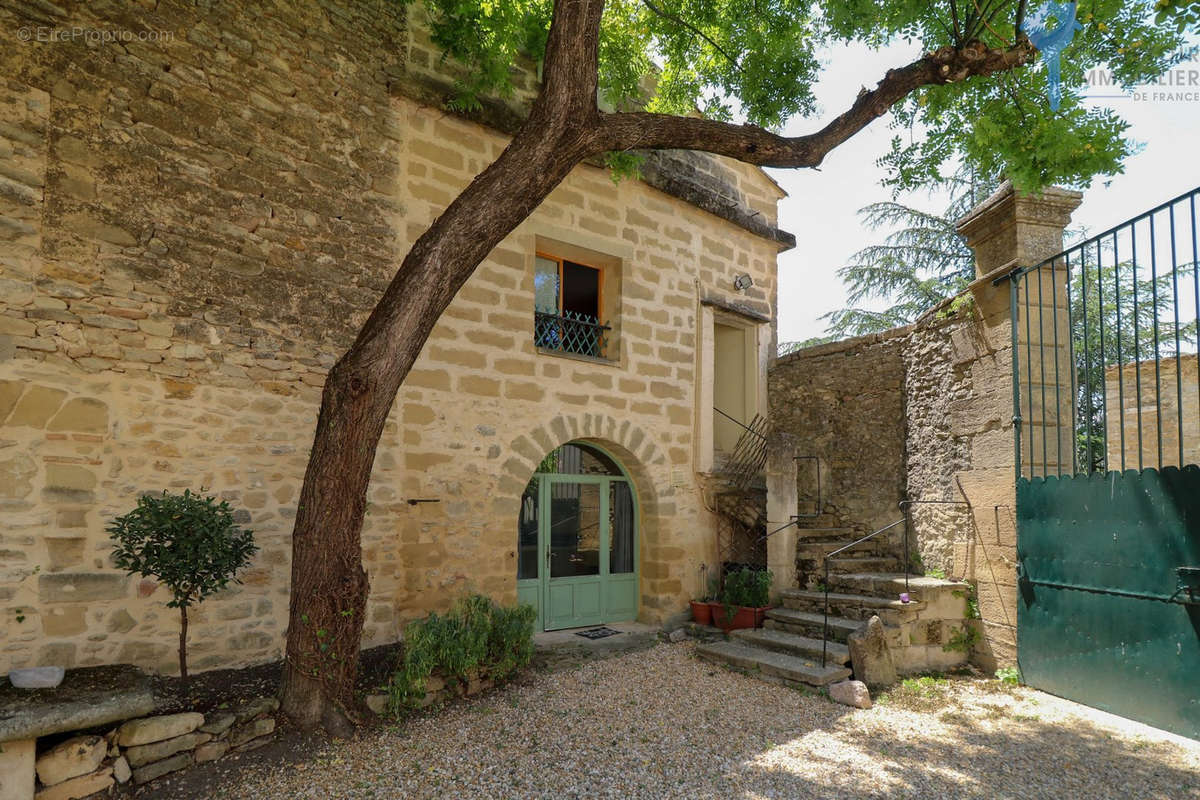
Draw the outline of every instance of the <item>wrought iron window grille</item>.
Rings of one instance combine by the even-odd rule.
[[[541,349],[603,359],[608,359],[607,351],[611,326],[600,322],[596,317],[568,310],[562,312],[535,310],[534,341],[536,346]]]

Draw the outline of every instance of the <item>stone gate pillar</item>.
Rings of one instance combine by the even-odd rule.
[[[952,410],[951,430],[970,442],[970,467],[954,474],[971,506],[971,531],[963,531],[954,548],[954,575],[974,581],[977,589],[983,639],[974,655],[985,669],[1015,662],[1017,613],[1015,495],[1016,468],[1014,447],[1011,285],[1008,281],[993,282],[1017,268],[1033,266],[1062,251],[1064,230],[1082,198],[1079,193],[1050,186],[1039,195],[1021,195],[1007,182],[960,220],[956,226],[976,255],[976,279],[969,288],[977,310],[972,321],[950,333],[956,371],[971,384],[970,395]],[[1062,468],[1063,455],[1069,471],[1072,422],[1070,412],[1055,418],[1052,404],[1056,391],[1060,407],[1070,408],[1070,393],[1042,378],[1041,364],[1058,356],[1060,378],[1069,359],[1069,319],[1066,290],[1066,269],[1042,270],[1041,298],[1032,294],[1025,319],[1018,319],[1017,353],[1021,368],[1022,419],[1034,428],[1035,447],[1023,449],[1023,472],[1054,473]],[[1025,362],[1027,349],[1035,356],[1032,382]],[[1046,459],[1042,459],[1042,442],[1048,442]],[[1023,441],[1028,441],[1029,427],[1022,427]],[[1045,388],[1047,402],[1040,401]]]

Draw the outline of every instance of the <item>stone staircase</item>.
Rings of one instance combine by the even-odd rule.
[[[738,668],[775,683],[821,687],[851,677],[848,637],[876,614],[881,618],[895,668],[900,674],[952,668],[966,662],[968,653],[964,643],[969,585],[930,577],[909,575],[907,591],[911,601],[903,604],[898,597],[907,590],[901,563],[886,533],[830,560],[828,638],[825,666],[820,665],[825,634],[823,556],[862,536],[850,528],[802,529],[797,551],[797,583],[804,588],[782,590],[779,605],[767,611],[763,629],[731,631],[726,639],[702,644],[696,650],[701,657]]]

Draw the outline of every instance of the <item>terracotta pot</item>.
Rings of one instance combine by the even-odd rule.
[[[698,624],[707,626],[712,624],[712,610],[710,604],[704,601],[690,601],[692,615],[693,621]]]
[[[769,607],[752,608],[748,607],[737,607],[731,619],[727,614],[725,607],[721,604],[713,604],[713,624],[725,631],[739,629],[760,627],[765,617],[765,612]]]

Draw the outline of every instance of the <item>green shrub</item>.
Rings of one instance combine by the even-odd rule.
[[[758,608],[767,605],[773,576],[769,570],[760,570],[744,567],[726,574],[725,584],[720,596],[720,600],[729,610],[741,606]]]
[[[240,529],[234,522],[233,514],[227,502],[216,503],[214,497],[204,497],[186,490],[181,494],[142,495],[134,510],[113,520],[107,529],[115,544],[112,558],[117,567],[131,573],[156,579],[171,591],[172,597],[167,606],[180,608],[181,624],[179,651],[181,678],[187,679],[186,651],[187,609],[227,586],[239,570],[246,566],[257,551],[252,531]]]
[[[1006,684],[1013,685],[1019,685],[1021,681],[1019,668],[1010,666],[997,669],[995,675],[996,679]]]
[[[947,643],[943,645],[943,651],[948,652],[969,652],[981,638],[978,630],[972,622],[967,621],[960,630],[953,634]]]
[[[472,677],[502,682],[530,663],[533,653],[533,625],[537,611],[529,604],[503,608],[482,595],[475,594],[462,598],[444,615],[432,614],[405,627],[403,656],[389,683],[389,710],[395,714],[416,706],[426,693],[426,679],[435,674],[446,680],[448,686],[465,684]]]

